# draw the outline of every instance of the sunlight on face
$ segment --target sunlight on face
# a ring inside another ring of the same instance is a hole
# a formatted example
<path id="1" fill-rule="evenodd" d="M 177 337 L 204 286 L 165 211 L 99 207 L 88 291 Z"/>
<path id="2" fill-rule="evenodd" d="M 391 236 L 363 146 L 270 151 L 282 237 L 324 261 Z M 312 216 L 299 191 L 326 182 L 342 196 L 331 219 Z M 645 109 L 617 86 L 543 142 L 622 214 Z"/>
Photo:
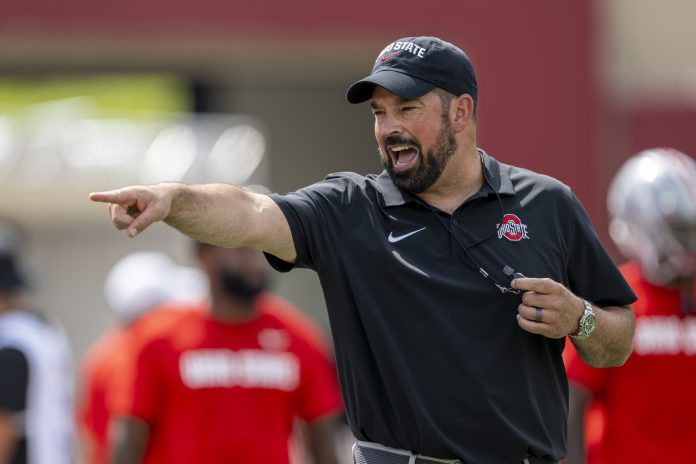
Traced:
<path id="1" fill-rule="evenodd" d="M 429 189 L 441 176 L 448 162 L 457 150 L 457 144 L 448 114 L 448 108 L 444 107 L 439 97 L 433 92 L 414 100 L 403 99 L 380 87 L 376 87 L 371 104 L 375 118 L 375 132 L 382 163 L 396 185 L 401 188 L 412 193 L 421 193 Z M 432 132 L 436 133 L 434 144 L 424 150 L 422 139 L 427 140 Z"/>

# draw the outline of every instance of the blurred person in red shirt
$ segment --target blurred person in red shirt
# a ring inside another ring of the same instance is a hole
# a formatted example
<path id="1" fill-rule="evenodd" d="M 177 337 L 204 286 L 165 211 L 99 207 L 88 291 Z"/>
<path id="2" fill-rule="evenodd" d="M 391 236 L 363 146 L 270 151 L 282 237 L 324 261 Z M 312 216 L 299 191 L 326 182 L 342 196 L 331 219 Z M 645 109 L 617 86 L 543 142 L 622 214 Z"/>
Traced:
<path id="1" fill-rule="evenodd" d="M 164 331 L 171 322 L 180 316 L 180 305 L 205 299 L 207 290 L 207 279 L 198 269 L 177 265 L 165 254 L 152 251 L 133 252 L 119 260 L 111 269 L 105 282 L 104 291 L 106 302 L 115 315 L 118 325 L 104 333 L 88 350 L 83 359 L 77 406 L 77 421 L 82 446 L 83 462 L 90 464 L 104 464 L 109 462 L 112 451 L 112 437 L 110 426 L 114 413 L 122 409 L 132 396 L 131 373 L 134 368 L 133 358 L 139 344 L 160 331 Z"/>
<path id="2" fill-rule="evenodd" d="M 342 412 L 342 403 L 329 347 L 319 327 L 286 301 L 265 291 L 269 277 L 269 268 L 261 252 L 250 248 L 229 249 L 198 243 L 197 251 L 201 267 L 210 280 L 210 300 L 200 311 L 188 311 L 164 333 L 150 339 L 141 347 L 137 362 L 132 403 L 119 422 L 114 464 L 155 463 L 170 464 L 187 463 L 286 464 L 290 462 L 289 449 L 296 418 L 305 423 L 309 457 L 318 464 L 336 464 L 336 441 L 337 419 Z"/>
<path id="3" fill-rule="evenodd" d="M 624 255 L 631 260 L 620 269 L 638 297 L 634 307 L 636 325 L 632 355 L 621 368 L 593 369 L 582 362 L 568 343 L 564 356 L 571 388 L 567 464 L 654 463 L 696 463 L 696 420 L 696 296 L 694 284 L 696 277 L 696 161 L 683 153 L 670 149 L 652 149 L 639 153 L 627 161 L 616 174 L 609 191 L 608 205 L 611 216 L 610 235 Z"/>

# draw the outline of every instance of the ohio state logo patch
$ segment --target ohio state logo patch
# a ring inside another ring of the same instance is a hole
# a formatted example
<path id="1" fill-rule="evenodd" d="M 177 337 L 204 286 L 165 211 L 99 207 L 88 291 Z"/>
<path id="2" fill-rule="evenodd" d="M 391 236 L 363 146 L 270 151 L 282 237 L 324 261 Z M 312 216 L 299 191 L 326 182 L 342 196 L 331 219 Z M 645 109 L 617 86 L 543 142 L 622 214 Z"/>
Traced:
<path id="1" fill-rule="evenodd" d="M 527 225 L 522 223 L 519 217 L 514 214 L 508 213 L 503 216 L 502 224 L 496 224 L 498 237 L 500 240 L 504 237 L 511 241 L 519 241 L 522 239 L 529 239 L 527 229 Z"/>

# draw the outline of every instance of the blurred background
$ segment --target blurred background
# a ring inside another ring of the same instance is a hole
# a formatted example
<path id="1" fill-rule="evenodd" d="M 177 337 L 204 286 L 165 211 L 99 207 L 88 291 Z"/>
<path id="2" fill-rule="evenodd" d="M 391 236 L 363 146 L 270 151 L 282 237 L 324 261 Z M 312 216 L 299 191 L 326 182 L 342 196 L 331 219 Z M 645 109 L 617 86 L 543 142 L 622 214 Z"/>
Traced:
<path id="1" fill-rule="evenodd" d="M 696 155 L 696 30 L 692 24 L 696 9 L 693 0 L 616 0 L 565 2 L 554 0 L 419 3 L 415 1 L 390 3 L 359 0 L 338 3 L 315 0 L 299 2 L 178 1 L 112 2 L 65 0 L 58 2 L 8 2 L 0 11 L 0 216 L 18 223 L 25 232 L 25 260 L 34 282 L 36 304 L 65 325 L 76 357 L 113 321 L 101 293 L 108 269 L 123 255 L 142 248 L 169 252 L 181 265 L 194 262 L 190 245 L 184 237 L 160 224 L 133 240 L 111 227 L 105 206 L 88 202 L 89 191 L 168 180 L 262 184 L 281 194 L 322 179 L 329 172 L 348 170 L 364 173 L 380 171 L 368 105 L 347 105 L 344 95 L 349 84 L 369 73 L 376 54 L 393 39 L 414 35 L 435 35 L 461 46 L 472 57 L 479 79 L 479 144 L 497 159 L 548 174 L 570 185 L 586 206 L 605 245 L 621 260 L 607 236 L 606 186 L 620 164 L 632 154 L 646 147 L 669 146 Z M 328 327 L 319 286 L 315 274 L 300 270 L 276 278 L 276 289 Z"/>

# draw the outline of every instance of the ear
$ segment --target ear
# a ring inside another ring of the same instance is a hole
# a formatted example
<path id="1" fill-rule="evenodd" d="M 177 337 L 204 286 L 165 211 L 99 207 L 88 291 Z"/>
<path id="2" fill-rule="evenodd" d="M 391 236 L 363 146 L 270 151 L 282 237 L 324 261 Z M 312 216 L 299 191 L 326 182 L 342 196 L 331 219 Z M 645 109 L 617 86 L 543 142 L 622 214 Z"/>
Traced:
<path id="1" fill-rule="evenodd" d="M 457 132 L 461 131 L 468 127 L 472 124 L 474 111 L 474 103 L 472 97 L 468 94 L 462 94 L 462 95 L 453 99 L 451 110 L 453 114 L 453 119 L 452 126 L 454 131 Z"/>

